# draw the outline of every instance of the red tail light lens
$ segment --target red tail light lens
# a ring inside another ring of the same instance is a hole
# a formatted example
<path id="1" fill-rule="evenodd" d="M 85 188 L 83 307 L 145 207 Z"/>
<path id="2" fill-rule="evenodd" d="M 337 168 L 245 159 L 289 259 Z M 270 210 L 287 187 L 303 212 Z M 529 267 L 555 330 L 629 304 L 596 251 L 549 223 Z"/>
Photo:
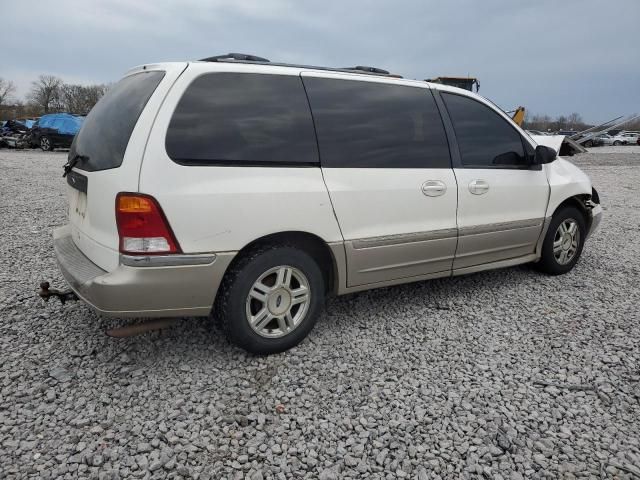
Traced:
<path id="1" fill-rule="evenodd" d="M 149 195 L 130 193 L 119 193 L 116 198 L 116 220 L 119 236 L 119 248 L 121 253 L 146 255 L 180 253 L 180 248 L 161 208 L 156 200 Z"/>

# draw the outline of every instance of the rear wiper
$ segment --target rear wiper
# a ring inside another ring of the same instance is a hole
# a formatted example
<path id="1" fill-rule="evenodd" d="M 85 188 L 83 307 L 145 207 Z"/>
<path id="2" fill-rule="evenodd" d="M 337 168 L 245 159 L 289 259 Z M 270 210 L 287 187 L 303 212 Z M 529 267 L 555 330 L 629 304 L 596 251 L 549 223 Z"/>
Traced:
<path id="1" fill-rule="evenodd" d="M 80 160 L 89 160 L 89 156 L 77 154 L 66 163 L 63 168 L 64 168 L 63 178 L 67 176 L 67 175 L 74 167 Z"/>

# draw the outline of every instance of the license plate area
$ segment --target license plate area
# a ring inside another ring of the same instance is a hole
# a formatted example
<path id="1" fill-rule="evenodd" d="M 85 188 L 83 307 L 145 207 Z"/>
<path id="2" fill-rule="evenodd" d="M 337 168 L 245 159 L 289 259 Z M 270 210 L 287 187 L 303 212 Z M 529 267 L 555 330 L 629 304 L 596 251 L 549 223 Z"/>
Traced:
<path id="1" fill-rule="evenodd" d="M 84 223 L 87 209 L 87 201 L 88 179 L 87 177 L 74 171 L 70 171 L 67 176 L 67 183 L 71 188 L 69 191 L 69 218 L 73 224 L 78 225 Z"/>
<path id="2" fill-rule="evenodd" d="M 69 218 L 77 225 L 83 223 L 86 215 L 87 205 L 87 194 L 80 191 L 74 190 L 70 192 L 70 196 L 71 200 L 69 204 Z"/>

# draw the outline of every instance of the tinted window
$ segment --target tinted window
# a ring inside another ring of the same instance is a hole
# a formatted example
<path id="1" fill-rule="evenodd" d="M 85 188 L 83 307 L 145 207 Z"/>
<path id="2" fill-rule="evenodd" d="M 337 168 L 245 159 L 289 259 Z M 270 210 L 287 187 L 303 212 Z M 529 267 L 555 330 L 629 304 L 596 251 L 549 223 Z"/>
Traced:
<path id="1" fill-rule="evenodd" d="M 88 156 L 88 160 L 81 161 L 77 164 L 78 168 L 89 171 L 102 170 L 119 167 L 123 160 L 124 154 L 133 130 L 141 113 L 149 99 L 164 76 L 164 72 L 152 71 L 138 73 L 125 77 L 109 90 L 101 100 L 95 105 L 86 118 L 80 131 L 74 139 L 69 155 L 70 159 L 77 155 Z"/>
<path id="2" fill-rule="evenodd" d="M 322 165 L 326 167 L 450 168 L 449 148 L 441 119 L 431 92 L 427 89 L 382 83 L 306 77 L 304 81 L 308 93 L 317 132 Z"/>
<path id="3" fill-rule="evenodd" d="M 301 80 L 298 76 L 228 73 L 211 73 L 196 78 L 187 89 L 177 105 L 169 126 L 166 138 L 166 149 L 169 156 L 179 163 L 196 165 L 241 163 L 249 165 L 310 165 L 318 163 L 317 147 L 311 116 Z"/>
<path id="4" fill-rule="evenodd" d="M 515 166 L 528 166 L 528 160 L 524 153 L 522 139 L 519 133 L 504 119 L 497 113 L 482 103 L 467 97 L 453 94 L 443 93 L 443 97 L 452 120 L 461 156 L 462 164 L 466 166 L 488 167 Z"/>

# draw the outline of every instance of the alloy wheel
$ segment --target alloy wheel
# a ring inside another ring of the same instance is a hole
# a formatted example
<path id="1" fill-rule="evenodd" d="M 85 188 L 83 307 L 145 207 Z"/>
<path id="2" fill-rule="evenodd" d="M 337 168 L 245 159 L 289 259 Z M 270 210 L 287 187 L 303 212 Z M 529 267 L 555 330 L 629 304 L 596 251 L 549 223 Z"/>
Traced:
<path id="1" fill-rule="evenodd" d="M 553 249 L 554 256 L 559 265 L 565 265 L 572 261 L 578 250 L 580 243 L 580 230 L 577 222 L 572 218 L 567 218 L 558 227 L 554 236 Z"/>
<path id="2" fill-rule="evenodd" d="M 253 331 L 262 337 L 271 338 L 277 338 L 282 337 L 290 333 L 301 324 L 309 310 L 311 295 L 308 278 L 301 271 L 294 267 L 282 265 L 270 269 L 263 273 L 253 284 L 246 299 L 246 318 Z"/>

